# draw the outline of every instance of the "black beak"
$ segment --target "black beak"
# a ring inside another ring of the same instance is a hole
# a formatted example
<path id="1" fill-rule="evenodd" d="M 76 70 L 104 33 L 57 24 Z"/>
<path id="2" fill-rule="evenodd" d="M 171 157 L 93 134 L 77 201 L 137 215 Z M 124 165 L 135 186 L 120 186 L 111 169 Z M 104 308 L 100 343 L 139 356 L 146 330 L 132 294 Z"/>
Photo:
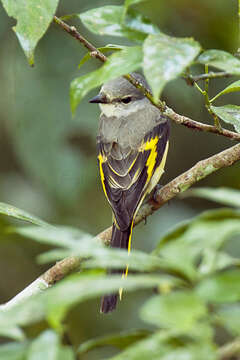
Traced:
<path id="1" fill-rule="evenodd" d="M 101 94 L 99 94 L 91 99 L 90 101 L 89 99 L 89 103 L 108 103 L 106 96 L 100 93 Z"/>

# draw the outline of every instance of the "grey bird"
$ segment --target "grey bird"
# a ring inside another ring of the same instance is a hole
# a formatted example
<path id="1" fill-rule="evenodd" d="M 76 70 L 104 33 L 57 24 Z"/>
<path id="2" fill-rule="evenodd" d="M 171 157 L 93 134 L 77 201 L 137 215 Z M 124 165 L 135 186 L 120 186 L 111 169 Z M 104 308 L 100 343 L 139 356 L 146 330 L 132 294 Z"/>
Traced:
<path id="1" fill-rule="evenodd" d="M 97 140 L 98 161 L 101 180 L 104 192 L 113 212 L 113 222 L 111 242 L 111 247 L 127 249 L 130 253 L 132 230 L 135 216 L 145 197 L 154 189 L 163 173 L 168 150 L 169 134 L 169 121 L 143 94 L 143 93 L 122 76 L 103 84 L 99 94 L 89 102 L 99 104 L 101 111 L 99 129 Z M 108 313 L 116 308 L 118 295 L 121 299 L 122 288 L 118 294 L 108 294 L 103 297 L 101 303 L 101 312 Z M 137 73 L 131 73 L 132 76 L 150 90 L 148 85 L 143 76 Z M 122 276 L 127 276 L 128 268 L 127 266 Z M 122 272 L 122 270 L 116 271 L 111 270 L 110 273 Z"/>

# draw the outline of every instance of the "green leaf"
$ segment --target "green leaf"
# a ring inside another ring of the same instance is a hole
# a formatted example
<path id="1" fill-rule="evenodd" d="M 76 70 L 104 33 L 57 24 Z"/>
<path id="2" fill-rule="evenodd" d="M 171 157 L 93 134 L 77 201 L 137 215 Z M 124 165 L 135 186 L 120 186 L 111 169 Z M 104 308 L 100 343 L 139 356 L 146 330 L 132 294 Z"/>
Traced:
<path id="1" fill-rule="evenodd" d="M 22 330 L 18 327 L 9 327 L 5 326 L 7 327 L 1 327 L 0 330 L 0 336 L 16 340 L 23 341 L 25 338 L 25 336 Z"/>
<path id="2" fill-rule="evenodd" d="M 123 50 L 111 55 L 103 66 L 97 70 L 83 76 L 77 78 L 72 81 L 70 91 L 71 108 L 73 113 L 74 113 L 79 103 L 86 94 L 91 90 L 101 85 L 102 83 L 133 71 L 141 67 L 142 59 L 142 51 L 141 47 L 127 47 Z"/>
<path id="3" fill-rule="evenodd" d="M 26 358 L 27 344 L 23 343 L 9 343 L 0 346 L 0 359 L 7 360 L 26 360 Z"/>
<path id="4" fill-rule="evenodd" d="M 28 360 L 40 360 L 45 359 L 58 360 L 59 344 L 60 341 L 58 335 L 54 332 L 50 330 L 47 330 L 42 333 L 33 341 L 29 347 L 28 352 Z"/>
<path id="5" fill-rule="evenodd" d="M 137 36 L 140 38 L 140 37 L 144 40 L 146 37 L 146 35 L 153 34 L 159 34 L 160 32 L 159 28 L 154 24 L 146 17 L 132 9 L 129 9 L 124 18 L 124 26 L 126 26 L 128 30 L 131 30 L 136 32 L 142 35 Z"/>
<path id="6" fill-rule="evenodd" d="M 205 343 L 200 343 L 186 346 L 169 352 L 161 357 L 161 360 L 177 360 L 175 359 L 184 360 L 216 360 L 219 358 L 217 353 L 216 348 L 213 344 L 204 342 Z"/>
<path id="7" fill-rule="evenodd" d="M 134 250 L 129 255 L 124 249 L 109 249 L 89 240 L 85 242 L 81 241 L 77 242 L 76 246 L 68 250 L 53 250 L 39 256 L 40 263 L 51 262 L 73 256 L 78 256 L 81 260 L 81 269 L 97 268 L 110 269 L 125 269 L 128 265 L 128 269 L 137 272 L 152 272 L 160 270 L 163 271 L 169 271 L 173 273 L 177 272 L 180 277 L 176 277 L 166 274 L 162 274 L 159 280 L 159 289 L 162 291 L 168 291 L 171 289 L 184 283 L 183 279 L 185 274 L 181 277 L 181 269 L 175 266 L 175 263 L 171 261 L 169 262 L 165 259 Z M 84 257 L 89 257 L 90 259 L 84 259 Z M 80 259 L 79 261 L 79 267 L 80 265 Z"/>
<path id="8" fill-rule="evenodd" d="M 226 105 L 219 107 L 211 106 L 211 110 L 219 117 L 225 122 L 231 124 L 239 134 L 240 130 L 240 106 L 234 105 Z"/>
<path id="9" fill-rule="evenodd" d="M 195 243 L 188 243 L 184 238 L 180 238 L 178 241 L 172 242 L 165 246 L 160 250 L 159 254 L 164 262 L 168 263 L 169 269 L 175 269 L 175 271 L 179 272 L 185 276 L 188 280 L 195 281 L 197 277 L 197 272 L 195 268 L 195 259 L 200 251 L 199 248 L 195 246 Z"/>
<path id="10" fill-rule="evenodd" d="M 240 80 L 234 82 L 228 86 L 223 90 L 219 93 L 213 98 L 210 101 L 211 103 L 217 99 L 219 97 L 225 94 L 231 93 L 232 92 L 236 92 L 240 91 Z"/>
<path id="11" fill-rule="evenodd" d="M 63 259 L 74 255 L 74 250 L 70 250 L 69 248 L 65 249 L 55 249 L 45 252 L 44 253 L 37 256 L 37 263 L 40 264 L 47 264 L 62 260 Z M 79 268 L 81 265 L 79 261 L 79 263 Z"/>
<path id="12" fill-rule="evenodd" d="M 153 254 L 159 254 L 159 251 L 160 253 L 162 247 L 164 247 L 166 243 L 177 240 L 182 235 L 183 235 L 188 228 L 192 221 L 192 219 L 190 220 L 185 220 L 181 222 L 174 226 L 166 232 L 166 234 L 162 236 L 156 248 L 153 252 Z"/>
<path id="13" fill-rule="evenodd" d="M 196 295 L 190 292 L 175 292 L 160 296 L 155 296 L 145 303 L 141 310 L 140 315 L 143 320 L 152 324 L 162 327 L 166 328 L 171 329 L 180 333 L 188 333 L 195 326 L 199 319 L 203 317 L 207 314 L 207 310 L 205 305 L 203 301 Z"/>
<path id="14" fill-rule="evenodd" d="M 20 325 L 21 326 L 28 325 L 46 318 L 50 321 L 51 325 L 61 330 L 61 322 L 66 314 L 75 304 L 109 293 L 118 291 L 119 288 L 123 288 L 124 292 L 150 288 L 161 286 L 162 282 L 161 275 L 129 275 L 127 279 L 123 279 L 119 276 L 107 276 L 91 274 L 75 274 L 63 280 L 42 293 L 34 295 L 24 301 L 13 305 L 8 308 L 0 309 L 0 327 Z"/>
<path id="15" fill-rule="evenodd" d="M 57 360 L 75 360 L 76 358 L 75 354 L 71 346 L 60 346 L 59 348 Z"/>
<path id="16" fill-rule="evenodd" d="M 70 256 L 78 256 L 84 259 L 84 257 L 91 257 L 80 265 L 84 268 L 115 268 L 113 269 L 125 268 L 127 264 L 130 270 L 139 271 L 171 270 L 175 270 L 174 262 L 169 263 L 165 260 L 157 256 L 147 254 L 140 251 L 133 251 L 130 255 L 125 251 L 121 249 L 110 249 L 106 247 L 97 239 L 74 228 L 58 226 L 54 226 L 47 228 L 42 228 L 34 226 L 30 226 L 26 227 L 18 227 L 14 229 L 15 232 L 21 235 L 41 243 L 64 247 L 64 249 L 55 249 L 39 256 L 40 261 L 43 262 L 55 261 Z M 175 278 L 169 275 L 162 275 L 161 280 L 163 288 L 164 287 L 172 288 L 175 284 L 180 283 L 180 279 Z"/>
<path id="17" fill-rule="evenodd" d="M 130 346 L 124 351 L 117 355 L 110 358 L 109 360 L 140 360 L 138 359 L 145 360 L 153 359 L 160 360 L 214 360 L 218 358 L 215 346 L 210 342 L 206 341 L 202 342 L 198 342 L 194 344 L 179 345 L 179 341 L 174 338 L 171 338 L 170 333 L 165 332 L 161 331 L 149 337 Z"/>
<path id="18" fill-rule="evenodd" d="M 109 44 L 104 47 L 97 48 L 100 52 L 105 53 L 111 51 L 119 51 L 124 49 L 125 48 L 124 46 L 116 45 Z M 78 66 L 78 68 L 79 68 L 89 60 L 91 59 L 91 56 L 89 51 L 81 60 Z"/>
<path id="19" fill-rule="evenodd" d="M 123 22 L 125 11 L 124 6 L 114 6 L 110 5 L 92 9 L 79 15 L 80 18 L 84 25 L 92 32 L 99 35 L 108 35 L 113 36 L 126 37 L 135 41 L 138 40 L 143 41 L 148 33 L 158 33 L 158 27 L 154 25 L 148 19 L 132 9 L 127 15 L 126 22 Z"/>
<path id="20" fill-rule="evenodd" d="M 166 354 L 170 351 L 170 346 L 167 344 L 165 344 L 165 340 L 168 338 L 168 334 L 160 332 L 162 333 L 157 333 L 143 340 L 137 342 L 119 354 L 110 358 L 109 360 L 137 360 L 162 359 L 162 356 Z"/>
<path id="21" fill-rule="evenodd" d="M 164 236 L 160 241 L 153 254 L 158 255 L 168 263 L 174 263 L 175 267 L 188 276 L 192 281 L 196 280 L 198 276 L 226 267 L 232 264 L 238 265 L 239 261 L 219 251 L 227 240 L 240 233 L 240 215 L 239 211 L 228 209 L 215 210 L 207 211 L 191 220 L 180 224 Z M 196 272 L 196 262 L 198 266 L 199 273 Z M 203 259 L 199 264 L 199 258 Z"/>
<path id="22" fill-rule="evenodd" d="M 210 322 L 207 317 L 207 319 L 204 320 L 206 321 L 201 321 L 197 322 L 197 325 L 191 329 L 191 333 L 190 335 L 191 339 L 199 343 L 200 342 L 211 342 L 214 338 L 215 335 L 214 330 L 215 330 Z"/>
<path id="23" fill-rule="evenodd" d="M 239 304 L 235 304 L 231 305 L 225 305 L 221 307 L 217 310 L 216 315 L 217 323 L 221 323 L 220 324 L 231 332 L 233 336 L 239 336 L 240 334 L 240 308 Z"/>
<path id="24" fill-rule="evenodd" d="M 228 268 L 235 265 L 238 266 L 240 265 L 240 261 L 238 258 L 234 258 L 226 253 L 225 252 L 217 251 L 217 253 L 214 249 L 206 248 L 208 249 L 203 249 L 202 255 L 202 259 L 198 269 L 200 274 L 204 275 L 216 272 L 218 270 L 224 270 L 222 269 Z"/>
<path id="25" fill-rule="evenodd" d="M 201 64 L 205 64 L 221 69 L 231 74 L 238 75 L 240 74 L 240 60 L 229 53 L 221 50 L 207 50 L 200 55 L 196 61 Z"/>
<path id="26" fill-rule="evenodd" d="M 34 51 L 37 44 L 46 31 L 48 27 L 51 22 L 57 8 L 58 0 L 42 0 L 38 2 L 36 7 L 36 0 L 20 0 L 16 1 L 8 0 L 2 0 L 3 5 L 8 15 L 15 18 L 17 21 L 17 26 L 13 27 L 14 32 L 15 31 L 19 41 L 29 62 L 30 66 L 34 64 Z"/>
<path id="27" fill-rule="evenodd" d="M 181 241 L 182 243 L 187 245 L 192 246 L 194 256 L 199 250 L 200 252 L 204 249 L 220 249 L 226 240 L 235 235 L 240 233 L 240 223 L 238 219 L 227 219 L 207 221 L 201 220 L 194 222 L 189 228 L 187 232 L 182 236 Z M 211 241 L 208 240 L 211 239 Z"/>
<path id="28" fill-rule="evenodd" d="M 173 38 L 162 33 L 157 35 L 149 35 L 147 39 L 145 40 L 143 48 L 144 54 L 143 66 L 145 75 L 152 89 L 155 101 L 157 101 L 162 90 L 167 82 L 174 79 L 181 74 L 184 69 L 191 64 L 194 59 L 198 54 L 200 50 L 200 45 L 191 38 Z"/>
<path id="29" fill-rule="evenodd" d="M 216 202 L 222 204 L 239 208 L 240 206 L 240 191 L 235 189 L 224 187 L 214 188 L 207 187 L 203 188 L 196 188 L 190 189 L 186 192 L 185 193 L 184 197 L 192 197 L 190 196 L 202 198 Z"/>
<path id="30" fill-rule="evenodd" d="M 79 229 L 70 227 L 62 226 L 51 226 L 43 228 L 44 227 L 31 226 L 17 227 L 13 229 L 14 232 L 23 236 L 29 238 L 38 242 L 46 244 L 66 247 L 71 249 L 78 245 L 81 249 L 84 246 L 89 248 L 89 245 L 91 248 L 98 245 L 96 240 L 93 244 L 92 236 L 83 232 Z"/>
<path id="31" fill-rule="evenodd" d="M 125 37 L 131 37 L 133 36 L 132 32 L 127 30 L 122 24 L 123 8 L 122 6 L 115 6 L 110 5 L 89 10 L 83 13 L 79 14 L 79 17 L 85 26 L 92 32 L 99 35 L 107 35 Z"/>
<path id="32" fill-rule="evenodd" d="M 203 212 L 199 215 L 191 219 L 185 220 L 174 226 L 165 233 L 161 238 L 156 248 L 153 252 L 153 254 L 159 254 L 162 248 L 168 243 L 173 242 L 185 236 L 186 232 L 188 231 L 190 227 L 201 221 L 208 222 L 213 221 L 217 221 L 221 222 L 222 220 L 231 219 L 240 219 L 240 212 L 233 209 L 227 208 L 223 208 L 225 209 L 209 210 Z M 188 190 L 187 193 L 188 193 L 192 190 Z"/>
<path id="33" fill-rule="evenodd" d="M 89 268 L 112 268 L 114 269 L 125 268 L 127 263 L 130 270 L 139 271 L 144 271 L 171 270 L 176 270 L 175 264 L 166 260 L 166 259 L 139 251 L 134 250 L 129 255 L 124 249 L 108 249 L 104 248 L 100 251 L 95 252 L 93 248 L 92 254 L 88 254 L 93 257 L 85 262 L 84 262 L 83 266 Z M 163 284 L 168 283 L 169 286 L 174 284 L 180 280 L 173 277 L 169 275 L 162 275 Z M 74 252 L 78 254 L 77 250 Z"/>
<path id="34" fill-rule="evenodd" d="M 47 314 L 51 325 L 57 328 L 59 328 L 63 319 L 72 306 L 82 301 L 85 301 L 89 299 L 98 297 L 98 296 L 113 292 L 117 292 L 119 288 L 123 288 L 124 292 L 138 290 L 136 289 L 152 288 L 162 284 L 161 276 L 153 275 L 129 275 L 126 279 L 122 279 L 118 276 L 108 276 L 84 275 L 80 276 L 76 274 L 63 281 L 52 288 L 46 293 Z"/>
<path id="35" fill-rule="evenodd" d="M 240 211 L 235 209 L 227 208 L 221 208 L 219 209 L 213 210 L 209 210 L 205 211 L 195 218 L 196 221 L 219 221 L 219 222 L 225 219 L 240 219 Z"/>
<path id="36" fill-rule="evenodd" d="M 113 346 L 118 348 L 122 350 L 136 342 L 145 338 L 152 333 L 146 330 L 126 330 L 126 331 L 118 333 L 100 337 L 87 341 L 80 345 L 78 349 L 78 353 L 81 354 L 85 353 L 91 350 L 99 347 L 108 346 Z"/>
<path id="37" fill-rule="evenodd" d="M 13 327 L 17 325 L 22 326 L 31 324 L 39 321 L 43 319 L 46 312 L 46 305 L 43 301 L 43 296 L 45 296 L 45 293 L 41 293 L 36 295 L 33 293 L 30 297 L 26 297 L 23 302 L 17 301 L 9 306 L 3 305 L 0 306 L 0 328 L 8 328 Z"/>
<path id="38" fill-rule="evenodd" d="M 133 5 L 137 4 L 141 2 L 146 1 L 147 0 L 125 0 L 125 4 L 124 5 L 126 9 L 130 6 Z"/>
<path id="39" fill-rule="evenodd" d="M 240 270 L 230 270 L 232 271 L 227 271 L 205 279 L 201 281 L 199 285 L 197 286 L 196 293 L 205 300 L 211 302 L 218 303 L 231 302 L 235 302 L 240 300 Z"/>
<path id="40" fill-rule="evenodd" d="M 166 261 L 168 263 L 172 262 L 180 271 L 185 273 L 190 279 L 195 280 L 200 273 L 196 274 L 196 261 L 199 265 L 199 271 L 202 275 L 216 270 L 220 267 L 224 267 L 230 265 L 230 263 L 234 264 L 238 263 L 238 260 L 231 258 L 226 259 L 226 256 L 219 254 L 219 251 L 225 242 L 235 235 L 240 233 L 240 224 L 239 219 L 225 219 L 210 221 L 202 220 L 198 219 L 198 221 L 193 221 L 186 231 L 176 240 L 167 243 L 159 249 L 159 253 Z M 199 257 L 203 260 L 199 263 Z"/>
<path id="41" fill-rule="evenodd" d="M 152 254 L 157 254 L 168 263 L 175 267 L 176 270 L 184 274 L 188 279 L 195 280 L 197 276 L 197 273 L 195 267 L 195 261 L 196 251 L 191 243 L 185 242 L 184 237 L 189 227 L 190 221 L 184 221 L 177 225 L 164 236 L 160 239 L 159 243 Z"/>
<path id="42" fill-rule="evenodd" d="M 17 208 L 11 205 L 4 203 L 0 203 L 0 214 L 5 215 L 11 217 L 15 219 L 22 220 L 36 225 L 43 226 L 50 226 L 46 222 L 30 214 L 23 210 Z"/>

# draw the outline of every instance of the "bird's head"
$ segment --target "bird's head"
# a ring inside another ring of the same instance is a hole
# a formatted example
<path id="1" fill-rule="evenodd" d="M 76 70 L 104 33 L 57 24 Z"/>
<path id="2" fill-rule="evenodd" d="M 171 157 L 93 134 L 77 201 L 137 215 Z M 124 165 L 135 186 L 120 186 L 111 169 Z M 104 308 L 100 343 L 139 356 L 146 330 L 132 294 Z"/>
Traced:
<path id="1" fill-rule="evenodd" d="M 140 101 L 146 99 L 142 92 L 134 86 L 127 80 L 123 77 L 119 77 L 104 84 L 101 89 L 98 95 L 89 101 L 91 103 L 99 103 L 101 109 L 104 114 L 108 116 L 114 116 L 118 115 L 123 116 L 131 112 L 136 111 L 136 108 L 140 106 Z M 142 83 L 145 87 L 149 88 L 143 76 L 137 73 L 130 74 L 137 80 Z"/>

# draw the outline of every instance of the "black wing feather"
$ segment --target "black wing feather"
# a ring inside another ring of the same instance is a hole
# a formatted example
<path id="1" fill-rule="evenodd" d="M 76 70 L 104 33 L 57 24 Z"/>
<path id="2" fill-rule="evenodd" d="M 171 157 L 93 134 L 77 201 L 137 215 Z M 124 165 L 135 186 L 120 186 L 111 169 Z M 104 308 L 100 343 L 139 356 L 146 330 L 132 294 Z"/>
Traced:
<path id="1" fill-rule="evenodd" d="M 99 165 L 102 169 L 104 176 L 102 182 L 109 202 L 112 208 L 117 224 L 122 232 L 130 226 L 137 207 L 143 196 L 146 187 L 148 176 L 146 163 L 151 152 L 151 150 L 146 150 L 139 148 L 138 150 L 124 149 L 118 148 L 118 144 L 114 143 L 105 145 L 103 140 L 98 139 L 98 150 L 104 160 Z M 157 137 L 158 138 L 157 147 L 157 156 L 156 158 L 153 172 L 160 164 L 165 150 L 169 135 L 169 126 L 168 121 L 157 125 L 144 137 L 143 148 L 145 143 Z M 117 160 L 114 155 L 117 151 Z"/>

